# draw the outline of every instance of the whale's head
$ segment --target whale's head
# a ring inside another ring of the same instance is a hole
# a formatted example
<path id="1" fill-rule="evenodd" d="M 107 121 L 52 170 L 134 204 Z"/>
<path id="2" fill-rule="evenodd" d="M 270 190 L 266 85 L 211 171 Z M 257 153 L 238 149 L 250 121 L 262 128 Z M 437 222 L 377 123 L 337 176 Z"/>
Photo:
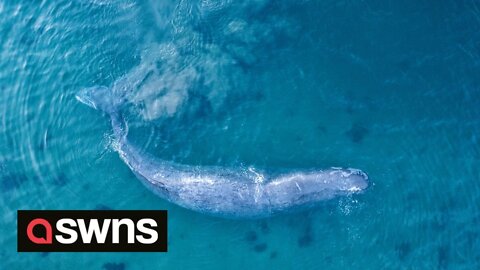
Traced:
<path id="1" fill-rule="evenodd" d="M 301 206 L 312 206 L 319 202 L 334 198 L 334 197 L 360 193 L 369 187 L 368 178 L 366 173 L 356 169 L 331 168 L 331 169 L 319 171 L 301 171 L 281 175 L 268 184 L 267 190 L 269 201 L 273 211 L 281 210 L 286 207 Z"/>
<path id="2" fill-rule="evenodd" d="M 331 189 L 335 189 L 342 192 L 351 193 L 358 193 L 363 191 L 368 188 L 368 175 L 361 170 L 349 168 L 345 169 L 341 168 L 332 168 L 318 175 L 320 184 L 327 183 Z M 325 178 L 326 180 L 321 181 Z"/>

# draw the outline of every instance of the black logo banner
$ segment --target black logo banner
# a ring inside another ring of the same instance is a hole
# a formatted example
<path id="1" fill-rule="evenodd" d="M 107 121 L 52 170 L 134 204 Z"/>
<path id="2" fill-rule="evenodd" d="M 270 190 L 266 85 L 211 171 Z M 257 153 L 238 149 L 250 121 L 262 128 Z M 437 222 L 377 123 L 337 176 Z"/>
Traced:
<path id="1" fill-rule="evenodd" d="M 17 251 L 22 252 L 149 252 L 167 252 L 167 210 L 161 210 L 44 210 L 18 210 L 17 215 Z"/>

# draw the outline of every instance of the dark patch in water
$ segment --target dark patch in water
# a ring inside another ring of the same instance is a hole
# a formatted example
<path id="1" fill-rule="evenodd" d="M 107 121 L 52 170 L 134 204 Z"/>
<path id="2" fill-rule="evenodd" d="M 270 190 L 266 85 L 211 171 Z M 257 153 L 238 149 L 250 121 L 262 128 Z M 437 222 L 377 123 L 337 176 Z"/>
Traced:
<path id="1" fill-rule="evenodd" d="M 270 257 L 270 259 L 274 259 L 277 258 L 278 254 L 276 251 L 272 251 L 274 252 L 271 252 Z"/>
<path id="2" fill-rule="evenodd" d="M 40 256 L 43 258 L 47 257 L 50 253 L 51 252 L 42 252 L 41 251 Z"/>
<path id="3" fill-rule="evenodd" d="M 449 247 L 447 246 L 440 246 L 437 253 L 438 253 L 437 261 L 438 263 L 438 269 L 446 269 L 448 268 L 449 260 Z"/>
<path id="4" fill-rule="evenodd" d="M 406 242 L 402 242 L 404 243 L 398 244 L 395 247 L 395 249 L 397 254 L 400 260 L 405 260 L 411 252 L 412 248 L 410 243 Z"/>
<path id="5" fill-rule="evenodd" d="M 347 113 L 351 115 L 353 115 L 355 111 L 355 109 L 353 105 L 352 104 L 348 104 L 346 110 Z"/>
<path id="6" fill-rule="evenodd" d="M 207 100 L 203 99 L 201 99 L 199 103 L 201 104 L 197 107 L 195 116 L 198 118 L 203 118 L 211 114 L 212 114 L 213 110 L 211 103 Z"/>
<path id="7" fill-rule="evenodd" d="M 213 108 L 210 101 L 209 100 L 205 95 L 192 91 L 189 96 L 190 100 L 189 104 L 189 108 L 191 111 L 192 115 L 190 115 L 193 119 L 197 119 L 206 117 L 212 113 L 213 112 Z"/>
<path id="8" fill-rule="evenodd" d="M 324 260 L 327 264 L 331 264 L 333 261 L 333 260 L 332 256 L 326 256 L 324 259 Z"/>
<path id="9" fill-rule="evenodd" d="M 268 223 L 265 221 L 261 221 L 259 227 L 261 232 L 265 234 L 269 233 L 270 231 L 270 229 Z"/>
<path id="10" fill-rule="evenodd" d="M 298 246 L 304 248 L 312 245 L 314 239 L 313 238 L 312 232 L 309 230 L 305 230 L 304 234 L 300 237 L 298 239 Z"/>
<path id="11" fill-rule="evenodd" d="M 303 248 L 306 247 L 307 247 L 313 244 L 314 238 L 311 221 L 310 219 L 307 219 L 307 222 L 302 234 L 298 239 L 298 246 Z"/>
<path id="12" fill-rule="evenodd" d="M 395 63 L 395 65 L 401 72 L 405 72 L 405 73 L 409 71 L 413 66 L 413 62 L 409 59 L 401 59 Z"/>
<path id="13" fill-rule="evenodd" d="M 9 174 L 1 177 L 1 189 L 4 191 L 10 191 L 19 187 L 20 185 L 28 180 L 27 176 L 23 174 Z"/>
<path id="14" fill-rule="evenodd" d="M 232 56 L 234 56 L 235 62 L 236 65 L 244 72 L 248 72 L 252 70 L 256 62 L 258 61 L 255 56 L 251 56 L 247 59 L 239 57 L 237 57 L 234 55 L 232 53 Z"/>
<path id="15" fill-rule="evenodd" d="M 369 133 L 368 129 L 358 124 L 353 124 L 349 131 L 348 130 L 345 134 L 352 142 L 357 143 L 361 143 L 366 135 Z"/>
<path id="16" fill-rule="evenodd" d="M 316 125 L 318 126 L 316 127 L 318 131 L 322 133 L 326 133 L 327 131 L 327 130 L 326 126 L 319 124 L 320 125 Z"/>
<path id="17" fill-rule="evenodd" d="M 112 210 L 114 209 L 106 205 L 102 204 L 97 204 L 94 209 L 95 210 Z"/>
<path id="18" fill-rule="evenodd" d="M 248 242 L 255 242 L 258 238 L 257 233 L 254 231 L 248 231 L 245 236 L 245 240 Z"/>
<path id="19" fill-rule="evenodd" d="M 105 263 L 102 267 L 103 269 L 108 270 L 124 270 L 126 267 L 125 263 Z"/>
<path id="20" fill-rule="evenodd" d="M 254 251 L 258 253 L 264 252 L 267 248 L 267 244 L 265 243 L 260 243 L 262 244 L 258 244 L 254 246 Z"/>
<path id="21" fill-rule="evenodd" d="M 265 94 L 261 91 L 254 91 L 251 95 L 251 97 L 254 101 L 259 102 L 265 100 Z"/>
<path id="22" fill-rule="evenodd" d="M 60 173 L 60 174 L 56 176 L 53 180 L 53 184 L 58 187 L 62 187 L 66 185 L 69 181 L 69 180 L 65 174 L 64 173 Z"/>

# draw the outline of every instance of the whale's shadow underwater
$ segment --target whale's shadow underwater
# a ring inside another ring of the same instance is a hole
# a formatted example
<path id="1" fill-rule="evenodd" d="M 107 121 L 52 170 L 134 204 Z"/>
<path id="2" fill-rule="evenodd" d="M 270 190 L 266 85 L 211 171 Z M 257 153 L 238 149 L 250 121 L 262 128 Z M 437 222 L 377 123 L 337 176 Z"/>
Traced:
<path id="1" fill-rule="evenodd" d="M 368 186 L 368 175 L 357 169 L 330 168 L 323 170 L 292 170 L 285 172 L 272 174 L 246 167 L 228 168 L 216 166 L 194 166 L 178 164 L 156 158 L 142 151 L 129 142 L 127 138 L 127 127 L 121 112 L 121 107 L 124 102 L 124 90 L 117 84 L 110 88 L 104 87 L 93 87 L 84 89 L 75 96 L 79 101 L 89 106 L 102 111 L 109 115 L 115 136 L 118 143 L 116 149 L 122 159 L 142 182 L 155 193 L 161 197 L 182 207 L 206 214 L 228 218 L 264 218 L 280 213 L 291 212 L 314 207 L 323 201 L 337 197 L 363 192 Z"/>

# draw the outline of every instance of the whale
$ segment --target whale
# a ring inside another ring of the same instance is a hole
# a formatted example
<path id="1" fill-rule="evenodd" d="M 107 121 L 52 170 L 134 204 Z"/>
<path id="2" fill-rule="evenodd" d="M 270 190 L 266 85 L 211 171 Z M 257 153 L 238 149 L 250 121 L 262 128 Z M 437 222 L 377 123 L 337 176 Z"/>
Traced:
<path id="1" fill-rule="evenodd" d="M 212 216 L 235 219 L 252 219 L 265 218 L 284 213 L 290 213 L 313 208 L 328 200 L 341 196 L 347 196 L 364 192 L 369 185 L 368 175 L 359 169 L 334 167 L 326 169 L 296 169 L 278 170 L 258 169 L 252 166 L 225 167 L 221 166 L 201 166 L 181 164 L 158 158 L 136 146 L 128 140 L 128 126 L 122 114 L 122 107 L 125 102 L 125 85 L 117 83 L 111 87 L 97 86 L 82 89 L 76 95 L 77 100 L 95 109 L 102 111 L 110 120 L 115 140 L 114 147 L 123 161 L 143 184 L 161 198 L 184 208 Z"/>

